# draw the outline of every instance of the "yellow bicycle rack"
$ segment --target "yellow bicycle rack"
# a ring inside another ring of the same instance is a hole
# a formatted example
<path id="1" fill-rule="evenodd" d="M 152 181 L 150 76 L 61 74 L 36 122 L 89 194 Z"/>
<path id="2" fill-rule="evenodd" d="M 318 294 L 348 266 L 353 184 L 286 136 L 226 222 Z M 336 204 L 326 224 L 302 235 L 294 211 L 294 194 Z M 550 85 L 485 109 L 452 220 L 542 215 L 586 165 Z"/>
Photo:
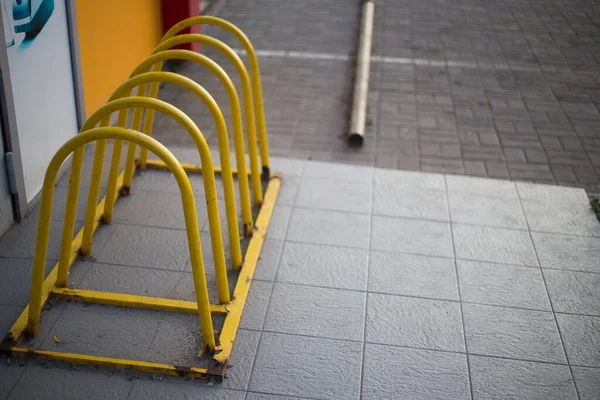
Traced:
<path id="1" fill-rule="evenodd" d="M 117 368 L 130 368 L 152 373 L 222 381 L 232 349 L 261 249 L 279 189 L 281 176 L 270 172 L 266 130 L 258 65 L 251 43 L 237 27 L 219 18 L 200 16 L 182 21 L 167 32 L 154 53 L 134 70 L 130 79 L 117 89 L 106 104 L 90 116 L 77 136 L 66 142 L 54 155 L 47 170 L 43 184 L 29 304 L 0 344 L 0 350 L 14 356 L 32 357 Z M 179 187 L 184 215 L 196 301 L 188 301 L 90 290 L 67 287 L 69 271 L 78 257 L 91 255 L 93 235 L 101 224 L 111 224 L 116 199 L 130 194 L 135 170 L 148 167 L 167 169 L 172 173 Z M 198 354 L 211 354 L 210 366 L 202 368 L 36 349 L 21 345 L 23 337 L 33 337 L 38 333 L 42 309 L 51 296 L 67 300 L 116 306 L 198 314 L 203 345 Z M 195 123 L 183 111 L 157 98 L 160 81 L 180 85 L 195 94 L 210 111 L 216 123 L 221 166 L 214 166 L 207 142 Z M 209 93 L 196 82 L 178 74 L 160 71 L 163 62 L 170 59 L 184 59 L 203 65 L 221 81 L 229 97 L 237 170 L 231 167 L 227 126 L 220 109 Z M 199 153 L 200 165 L 179 162 L 167 148 L 151 137 L 154 112 L 160 112 L 179 123 L 193 139 Z M 58 263 L 44 280 L 55 185 L 59 169 L 73 153 Z M 202 173 L 219 304 L 210 303 L 194 197 L 187 173 Z M 246 159 L 240 102 L 232 82 L 220 66 L 205 56 L 185 50 L 169 50 L 175 45 L 195 41 L 212 46 L 225 54 L 234 65 L 241 78 L 250 172 L 246 171 Z M 241 41 L 249 56 L 250 78 L 241 60 L 233 50 L 221 42 L 205 35 L 176 35 L 180 30 L 195 24 L 212 24 L 230 31 Z M 83 228 L 74 236 L 77 209 L 85 146 L 93 142 L 95 147 Z M 234 289 L 230 292 L 214 174 L 220 172 L 223 185 L 232 268 L 239 271 Z M 107 140 L 114 140 L 105 196 L 99 201 Z M 237 174 L 243 232 L 249 239 L 246 251 L 242 256 L 233 174 Z M 213 327 L 214 316 L 225 316 L 218 338 Z M 251 180 L 254 206 L 259 207 L 257 218 L 253 221 L 248 176 Z M 124 169 L 120 172 L 121 158 L 124 143 L 128 143 Z M 116 126 L 109 127 L 112 113 L 118 113 Z M 134 110 L 130 129 L 126 129 L 130 109 Z M 257 142 L 263 169 L 259 170 Z M 148 159 L 148 151 L 154 154 L 159 160 Z M 263 196 L 262 180 L 268 182 Z M 138 146 L 140 150 L 139 161 L 136 157 Z M 131 95 L 137 87 L 137 96 Z"/>

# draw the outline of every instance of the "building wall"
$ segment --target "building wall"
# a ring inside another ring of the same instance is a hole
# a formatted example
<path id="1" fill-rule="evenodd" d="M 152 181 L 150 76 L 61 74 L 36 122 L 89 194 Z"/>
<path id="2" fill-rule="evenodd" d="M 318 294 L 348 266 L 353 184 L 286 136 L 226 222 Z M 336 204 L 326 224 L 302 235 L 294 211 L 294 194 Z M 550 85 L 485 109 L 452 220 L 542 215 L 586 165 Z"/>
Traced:
<path id="1" fill-rule="evenodd" d="M 162 25 L 161 0 L 104 0 L 100 1 L 76 0 L 77 21 L 80 49 L 80 55 L 86 112 L 88 116 L 104 104 L 115 89 L 127 79 L 134 68 L 149 55 L 158 43 L 163 34 Z"/>

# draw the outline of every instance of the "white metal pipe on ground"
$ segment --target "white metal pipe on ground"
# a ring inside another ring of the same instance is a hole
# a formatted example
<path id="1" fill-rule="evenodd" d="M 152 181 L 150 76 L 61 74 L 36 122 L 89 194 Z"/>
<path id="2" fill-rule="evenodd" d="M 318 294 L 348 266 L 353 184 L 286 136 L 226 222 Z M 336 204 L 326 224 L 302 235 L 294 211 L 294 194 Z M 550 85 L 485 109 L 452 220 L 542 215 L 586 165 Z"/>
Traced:
<path id="1" fill-rule="evenodd" d="M 348 139 L 348 145 L 355 147 L 359 147 L 363 145 L 365 132 L 368 94 L 368 88 L 370 69 L 374 13 L 374 0 L 365 0 L 363 4 L 359 42 L 354 89 L 350 128 Z"/>

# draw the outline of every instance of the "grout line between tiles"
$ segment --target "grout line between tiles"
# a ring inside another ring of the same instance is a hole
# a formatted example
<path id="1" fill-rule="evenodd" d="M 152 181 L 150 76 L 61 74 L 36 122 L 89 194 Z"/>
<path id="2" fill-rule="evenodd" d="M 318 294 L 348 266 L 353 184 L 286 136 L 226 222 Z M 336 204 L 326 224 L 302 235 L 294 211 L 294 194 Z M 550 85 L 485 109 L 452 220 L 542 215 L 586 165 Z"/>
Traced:
<path id="1" fill-rule="evenodd" d="M 456 259 L 456 249 L 452 224 L 450 221 L 450 226 L 451 237 L 454 259 L 453 261 L 455 269 L 455 277 L 457 286 L 458 296 L 458 300 L 460 308 L 460 315 L 463 331 L 463 339 L 465 348 L 467 368 L 468 377 L 470 393 L 471 399 L 474 399 L 471 369 L 468 348 L 467 335 L 464 317 L 463 308 L 463 304 L 461 300 L 460 281 L 459 283 L 458 265 Z M 452 222 L 449 200 L 448 196 L 446 196 L 446 201 L 448 209 L 449 217 Z M 444 175 L 444 181 L 447 193 L 447 180 Z"/>
<path id="2" fill-rule="evenodd" d="M 566 349 L 565 342 L 561 330 L 559 326 L 558 321 L 556 314 L 554 310 L 554 306 L 552 298 L 549 291 L 545 275 L 544 270 L 541 266 L 540 258 L 533 237 L 531 230 L 529 230 L 529 237 L 538 263 L 544 286 L 549 302 L 551 308 L 552 314 L 555 324 L 556 329 L 560 339 L 564 356 L 570 371 L 571 377 L 578 399 L 580 398 L 576 383 L 575 376 L 572 367 L 570 363 L 568 354 Z M 521 206 L 523 213 L 525 213 L 523 204 L 523 200 L 519 197 Z M 529 229 L 530 229 L 529 221 L 527 220 L 526 222 Z"/>

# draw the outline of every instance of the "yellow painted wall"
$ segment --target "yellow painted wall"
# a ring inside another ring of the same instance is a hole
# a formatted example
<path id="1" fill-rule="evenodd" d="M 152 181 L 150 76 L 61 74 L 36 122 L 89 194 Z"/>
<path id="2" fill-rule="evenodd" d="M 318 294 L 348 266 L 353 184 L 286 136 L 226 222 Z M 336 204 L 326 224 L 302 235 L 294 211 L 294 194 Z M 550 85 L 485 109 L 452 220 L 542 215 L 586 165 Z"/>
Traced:
<path id="1" fill-rule="evenodd" d="M 128 78 L 133 69 L 151 53 L 162 36 L 161 0 L 76 0 L 76 10 L 85 105 L 88 116 L 105 103 L 114 90 Z"/>

